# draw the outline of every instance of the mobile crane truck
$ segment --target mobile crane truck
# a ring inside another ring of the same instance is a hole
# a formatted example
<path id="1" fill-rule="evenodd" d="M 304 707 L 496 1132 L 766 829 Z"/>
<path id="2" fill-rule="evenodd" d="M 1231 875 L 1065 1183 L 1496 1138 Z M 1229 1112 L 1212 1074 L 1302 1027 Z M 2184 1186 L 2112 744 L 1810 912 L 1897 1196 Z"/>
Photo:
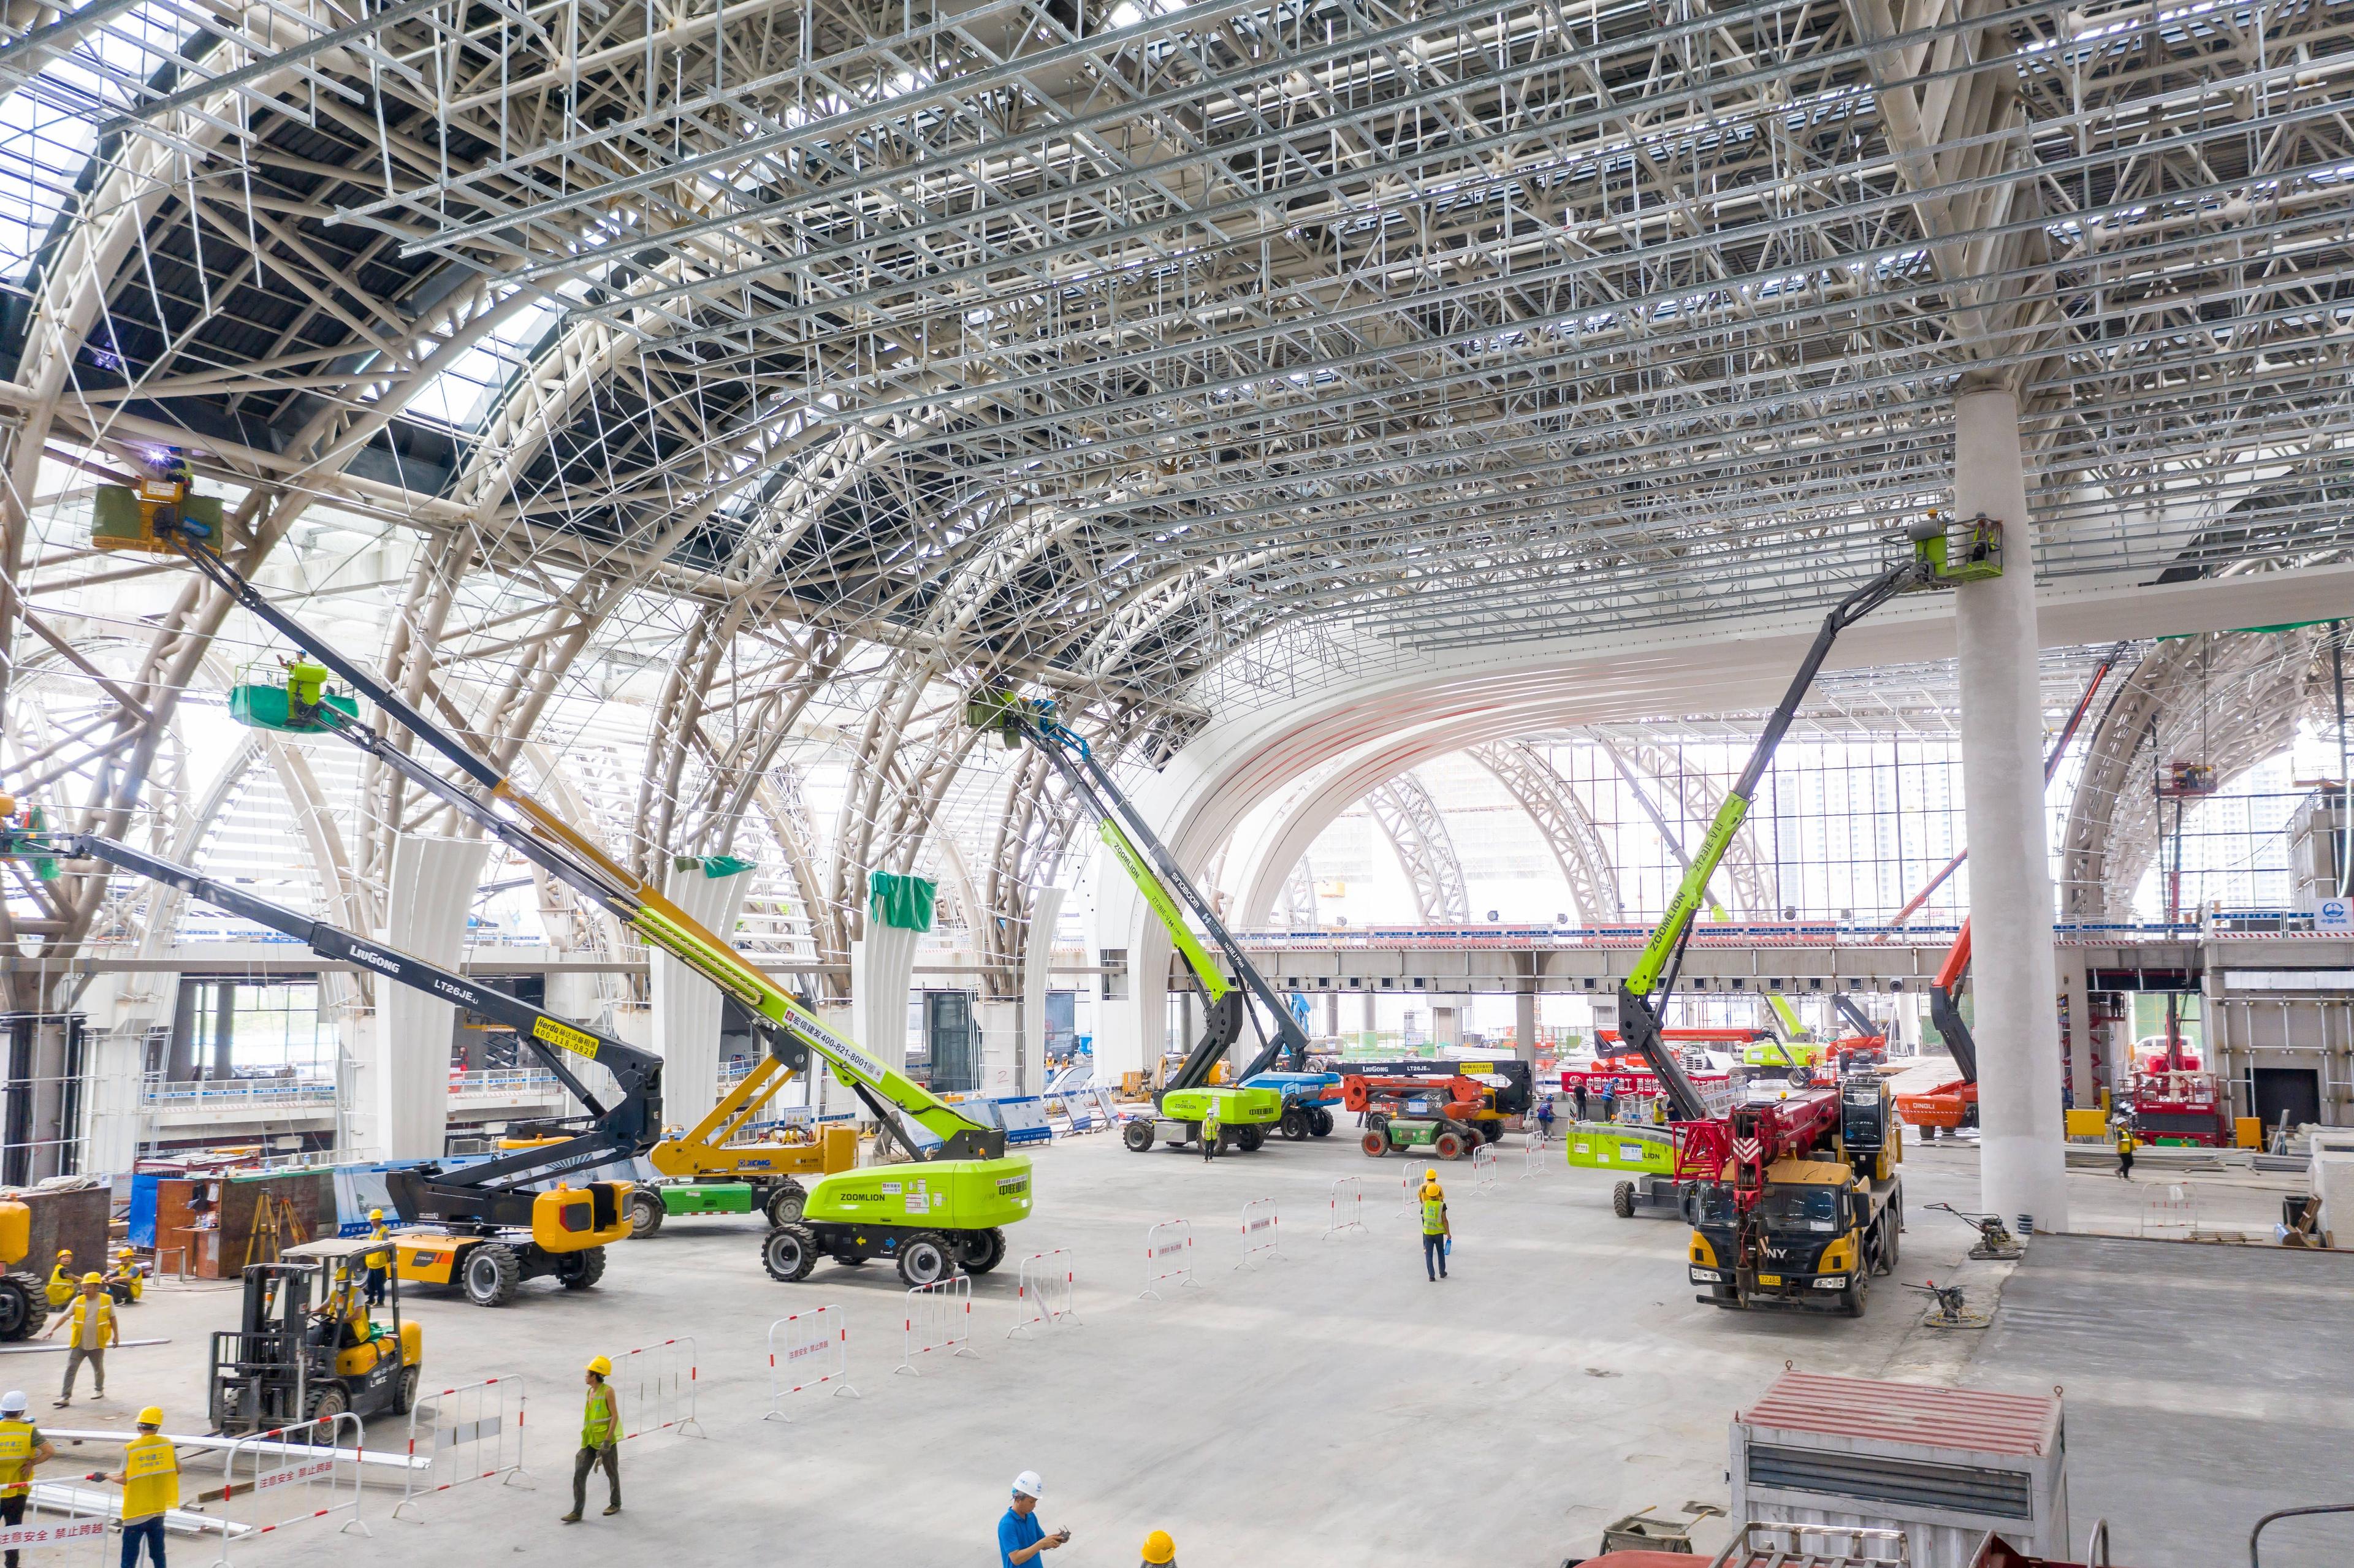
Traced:
<path id="1" fill-rule="evenodd" d="M 1214 1105 L 1223 1145 L 1229 1139 L 1245 1152 L 1256 1152 L 1275 1130 L 1295 1139 L 1329 1135 L 1335 1122 L 1323 1103 L 1340 1077 L 1307 1071 L 1308 1040 L 1289 1010 L 1248 959 L 1215 912 L 1078 735 L 1058 721 L 1053 703 L 986 690 L 969 698 L 965 715 L 972 727 L 999 734 L 1009 749 L 1027 742 L 1040 753 L 1097 821 L 1100 837 L 1163 926 L 1206 999 L 1206 1028 L 1178 1070 L 1156 1094 L 1154 1117 L 1129 1119 L 1122 1135 L 1129 1150 L 1146 1153 L 1158 1142 L 1179 1148 L 1198 1143 L 1202 1123 Z M 1213 1072 L 1235 1046 L 1247 1021 L 1258 1024 L 1265 1046 L 1233 1086 L 1213 1084 Z M 1187 925 L 1186 909 L 1203 924 L 1225 961 L 1220 965 Z M 1273 1022 L 1271 1030 L 1254 1017 L 1249 1004 L 1255 997 Z M 1288 1070 L 1272 1071 L 1280 1057 Z"/>
<path id="2" fill-rule="evenodd" d="M 1713 1304 L 1739 1307 L 1792 1298 L 1780 1281 L 1799 1277 L 1764 1253 L 1769 1236 L 1789 1250 L 1791 1234 L 1777 1211 L 1772 1224 L 1762 1213 L 1768 1162 L 1819 1149 L 1826 1104 L 1844 1105 L 1850 1086 L 1808 1093 L 1800 1104 L 1818 1106 L 1812 1114 L 1744 1105 L 1716 1118 L 1662 1036 L 1662 1015 L 1710 881 L 1739 830 L 1776 751 L 1840 633 L 1899 592 L 1998 577 L 2002 568 L 2002 524 L 1981 516 L 1959 524 L 1932 516 L 1908 529 L 1910 555 L 1841 598 L 1829 612 L 1690 862 L 1664 916 L 1617 990 L 1617 1044 L 1642 1056 L 1669 1103 L 1672 1148 L 1670 1170 L 1618 1184 L 1613 1202 L 1620 1215 L 1661 1206 L 1694 1224 L 1692 1270 L 1705 1251 Z M 1799 1204 L 1806 1235 L 1874 1240 L 1874 1260 L 1894 1258 L 1888 1213 L 1901 1229 L 1901 1194 L 1868 1183 L 1858 1199 L 1852 1165 L 1807 1159 L 1787 1170 L 1786 1188 L 1839 1189 L 1829 1213 L 1818 1216 L 1820 1202 Z M 1858 1103 L 1856 1148 L 1869 1144 L 1874 1171 L 1901 1159 L 1901 1133 L 1883 1113 L 1877 1144 L 1866 1128 L 1868 1106 Z M 1797 1301 L 1812 1305 L 1818 1280 L 1829 1277 L 1819 1255 Z M 1797 1130 L 1776 1131 L 1785 1117 L 1809 1126 L 1817 1140 L 1799 1144 Z M 1606 1139 L 1572 1138 L 1568 1142 L 1572 1162 Z M 1888 1106 L 1886 1089 L 1874 1078 L 1865 1081 L 1875 1104 Z M 1850 1268 L 1841 1271 L 1843 1293 L 1858 1274 Z M 1860 1312 L 1863 1287 L 1855 1287 L 1853 1307 Z"/>
<path id="3" fill-rule="evenodd" d="M 914 1166 L 844 1171 L 822 1177 L 809 1186 L 800 1221 L 773 1227 L 763 1241 L 763 1265 L 778 1279 L 802 1279 L 821 1252 L 849 1263 L 890 1255 L 909 1285 L 931 1284 L 961 1267 L 983 1273 L 1004 1255 L 1002 1226 L 1027 1216 L 1032 1202 L 1030 1161 L 1005 1155 L 1002 1131 L 972 1121 L 827 1028 L 770 977 L 740 957 L 648 882 L 617 863 L 509 776 L 271 603 L 211 548 L 204 509 L 190 505 L 186 465 L 169 453 L 153 483 L 139 488 L 135 525 L 122 520 L 103 546 L 183 556 L 214 585 L 307 655 L 289 665 L 285 686 L 248 688 L 249 720 L 295 734 L 326 734 L 355 747 L 476 824 L 485 834 L 607 911 L 650 944 L 670 953 L 751 1011 L 769 1054 L 789 1073 L 807 1073 L 819 1057 L 917 1157 Z M 398 727 L 408 730 L 461 776 L 453 780 L 388 737 Z M 380 711 L 387 735 L 359 721 L 356 699 L 327 689 L 330 673 Z M 628 1215 L 613 1218 L 627 1234 Z"/>

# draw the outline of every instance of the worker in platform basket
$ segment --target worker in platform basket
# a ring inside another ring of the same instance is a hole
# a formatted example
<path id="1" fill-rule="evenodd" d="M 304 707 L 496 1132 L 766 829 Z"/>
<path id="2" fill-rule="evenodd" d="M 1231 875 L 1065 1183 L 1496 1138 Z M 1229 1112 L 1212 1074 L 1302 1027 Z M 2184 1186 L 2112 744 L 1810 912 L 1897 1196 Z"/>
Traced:
<path id="1" fill-rule="evenodd" d="M 601 1465 L 609 1481 L 610 1501 L 603 1513 L 610 1516 L 621 1511 L 617 1448 L 620 1436 L 618 1409 L 608 1380 L 613 1369 L 610 1359 L 599 1354 L 588 1361 L 583 1378 L 587 1392 L 579 1447 L 577 1451 L 573 1477 L 573 1507 L 561 1521 L 567 1524 L 580 1521 L 584 1510 L 588 1482 L 592 1470 Z"/>
<path id="2" fill-rule="evenodd" d="M 1445 1195 L 1436 1167 L 1428 1167 L 1418 1196 L 1424 1260 L 1431 1283 L 1447 1278 L 1447 1240 L 1451 1234 Z"/>

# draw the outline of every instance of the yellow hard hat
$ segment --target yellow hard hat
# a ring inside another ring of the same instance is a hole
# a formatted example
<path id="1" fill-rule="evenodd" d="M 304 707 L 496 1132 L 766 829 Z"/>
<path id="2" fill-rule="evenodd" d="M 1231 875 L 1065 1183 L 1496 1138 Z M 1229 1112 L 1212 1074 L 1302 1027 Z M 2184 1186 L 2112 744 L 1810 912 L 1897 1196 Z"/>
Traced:
<path id="1" fill-rule="evenodd" d="M 74 1255 L 70 1249 L 59 1249 L 57 1255 L 60 1262 L 71 1259 Z"/>
<path id="2" fill-rule="evenodd" d="M 141 1425 L 160 1427 L 164 1418 L 164 1410 L 159 1406 L 151 1405 L 141 1409 L 135 1421 Z"/>
<path id="3" fill-rule="evenodd" d="M 371 1222 L 380 1222 L 384 1217 L 383 1211 L 379 1208 L 373 1208 L 369 1213 L 368 1217 Z"/>
<path id="4" fill-rule="evenodd" d="M 587 1364 L 586 1370 L 601 1377 L 610 1376 L 612 1371 L 612 1365 L 608 1356 L 599 1355 L 590 1360 Z"/>
<path id="5" fill-rule="evenodd" d="M 90 1272 L 84 1275 L 80 1282 L 83 1286 L 103 1285 L 103 1277 L 100 1273 Z"/>
<path id="6" fill-rule="evenodd" d="M 1169 1564 L 1175 1561 L 1175 1550 L 1172 1539 L 1166 1531 L 1153 1530 L 1145 1539 L 1141 1551 L 1142 1562 L 1151 1564 Z"/>
<path id="7" fill-rule="evenodd" d="M 118 1249 L 118 1256 L 127 1258 L 134 1255 L 134 1250 L 127 1245 Z"/>
<path id="8" fill-rule="evenodd" d="M 1426 1180 L 1431 1181 L 1437 1181 L 1439 1172 L 1436 1167 L 1430 1167 L 1426 1169 Z"/>

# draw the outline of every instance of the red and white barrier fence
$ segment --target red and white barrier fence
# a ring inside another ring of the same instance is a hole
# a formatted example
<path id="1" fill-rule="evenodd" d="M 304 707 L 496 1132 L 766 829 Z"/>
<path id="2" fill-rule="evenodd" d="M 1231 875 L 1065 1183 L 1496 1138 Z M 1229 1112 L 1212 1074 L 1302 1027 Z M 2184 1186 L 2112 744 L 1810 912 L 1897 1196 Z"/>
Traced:
<path id="1" fill-rule="evenodd" d="M 1246 1202 L 1241 1212 L 1242 1255 L 1234 1267 L 1255 1267 L 1258 1263 L 1279 1256 L 1279 1216 L 1274 1197 L 1265 1197 Z"/>
<path id="2" fill-rule="evenodd" d="M 620 1442 L 673 1428 L 682 1436 L 706 1437 L 696 1418 L 697 1366 L 695 1340 L 683 1336 L 634 1349 L 612 1358 L 614 1371 L 608 1380 L 618 1405 L 617 1419 L 623 1428 Z"/>
<path id="3" fill-rule="evenodd" d="M 1537 1175 L 1548 1166 L 1547 1155 L 1552 1144 L 1550 1137 L 1541 1128 L 1532 1128 L 1526 1137 L 1523 1165 L 1518 1179 L 1526 1180 Z"/>
<path id="4" fill-rule="evenodd" d="M 1470 1163 L 1475 1191 L 1482 1192 L 1492 1191 L 1496 1185 L 1497 1147 L 1491 1144 L 1482 1144 L 1472 1151 Z"/>
<path id="5" fill-rule="evenodd" d="M 517 1375 L 504 1375 L 429 1394 L 420 1393 L 408 1413 L 408 1453 L 413 1464 L 406 1478 L 402 1499 L 391 1511 L 397 1520 L 423 1496 L 477 1480 L 498 1478 L 504 1485 L 525 1473 L 522 1456 L 525 1405 L 525 1383 Z"/>
<path id="6" fill-rule="evenodd" d="M 239 1438 L 225 1454 L 223 1488 L 216 1513 L 223 1524 L 220 1552 L 214 1568 L 231 1563 L 231 1542 L 313 1520 L 343 1516 L 338 1533 L 373 1534 L 360 1516 L 364 1437 L 360 1418 L 347 1411 Z"/>
<path id="7" fill-rule="evenodd" d="M 1178 1288 L 1199 1286 L 1193 1270 L 1193 1237 L 1190 1221 L 1181 1219 L 1156 1224 L 1148 1230 L 1145 1282 L 1139 1299 L 1160 1299 L 1160 1286 L 1173 1279 Z"/>
<path id="8" fill-rule="evenodd" d="M 119 1553 L 107 1541 L 115 1516 L 106 1506 L 109 1495 L 82 1488 L 60 1489 L 53 1485 L 41 1487 L 42 1493 L 62 1493 L 65 1499 L 61 1512 L 46 1511 L 55 1505 L 44 1499 L 36 1504 L 44 1511 L 28 1514 L 21 1525 L 0 1528 L 0 1549 L 12 1554 L 29 1553 L 38 1568 L 63 1568 L 69 1564 L 88 1564 L 90 1568 L 101 1568 L 117 1562 Z"/>
<path id="9" fill-rule="evenodd" d="M 1017 1287 L 1017 1323 L 1007 1331 L 1007 1339 L 1024 1335 L 1031 1330 L 1077 1321 L 1075 1308 L 1075 1259 L 1070 1249 L 1059 1249 L 1030 1255 L 1021 1261 Z"/>
<path id="10" fill-rule="evenodd" d="M 949 1351 L 949 1359 L 979 1356 L 971 1347 L 971 1278 L 960 1272 L 929 1285 L 907 1289 L 903 1324 L 903 1360 L 894 1372 L 921 1375 L 915 1358 L 937 1351 Z"/>
<path id="11" fill-rule="evenodd" d="M 771 1404 L 762 1420 L 790 1420 L 781 1406 L 785 1396 L 831 1384 L 836 1397 L 862 1397 L 847 1379 L 847 1326 L 843 1308 L 832 1304 L 773 1320 L 767 1332 Z"/>
<path id="12" fill-rule="evenodd" d="M 1364 1231 L 1363 1178 L 1352 1176 L 1333 1181 L 1328 1201 L 1328 1226 L 1321 1239 L 1329 1240 L 1335 1235 L 1352 1230 Z"/>
<path id="13" fill-rule="evenodd" d="M 1419 1192 L 1425 1180 L 1420 1171 L 1409 1160 L 1409 1167 L 1402 1175 L 1399 1191 L 1400 1198 L 1397 1216 L 1413 1221 L 1417 1220 L 1419 1213 Z"/>

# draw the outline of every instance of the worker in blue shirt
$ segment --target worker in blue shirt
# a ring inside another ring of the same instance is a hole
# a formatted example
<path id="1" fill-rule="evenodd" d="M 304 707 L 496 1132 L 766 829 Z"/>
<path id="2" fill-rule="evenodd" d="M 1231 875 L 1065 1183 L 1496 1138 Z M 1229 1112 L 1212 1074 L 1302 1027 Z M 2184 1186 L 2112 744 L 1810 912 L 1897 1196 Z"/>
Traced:
<path id="1" fill-rule="evenodd" d="M 1035 1560 L 1041 1552 L 1066 1544 L 1071 1536 L 1067 1528 L 1047 1534 L 1034 1514 L 1044 1485 L 1036 1472 L 1025 1470 L 1013 1479 L 1010 1507 L 1000 1521 L 997 1533 L 1002 1568 L 1023 1568 Z"/>

